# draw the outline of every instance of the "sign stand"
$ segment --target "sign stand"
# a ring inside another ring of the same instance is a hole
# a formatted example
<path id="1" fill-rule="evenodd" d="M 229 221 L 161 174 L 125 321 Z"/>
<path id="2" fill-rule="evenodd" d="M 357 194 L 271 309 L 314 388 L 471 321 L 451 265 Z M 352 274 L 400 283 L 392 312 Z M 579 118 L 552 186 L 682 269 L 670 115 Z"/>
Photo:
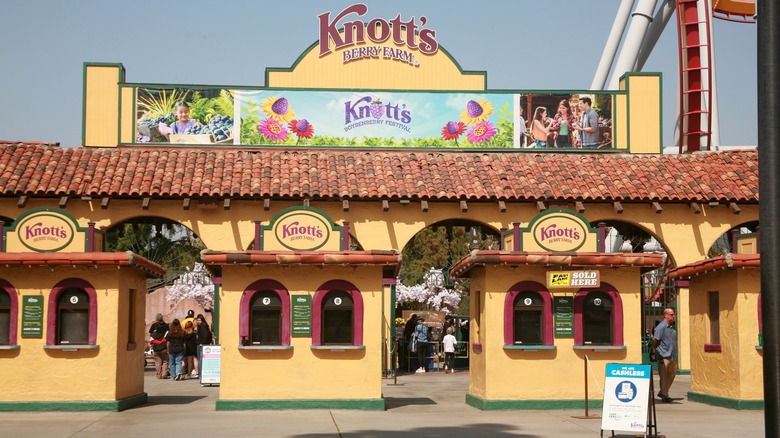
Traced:
<path id="1" fill-rule="evenodd" d="M 589 413 L 589 406 L 588 383 L 588 359 L 589 361 L 587 354 L 584 357 L 584 378 L 585 400 L 585 416 L 572 416 L 572 418 L 583 419 L 599 419 L 602 417 L 598 415 L 590 416 Z"/>
<path id="2" fill-rule="evenodd" d="M 648 422 L 647 426 L 646 437 L 651 438 L 658 438 L 659 436 L 657 430 L 657 422 L 654 385 L 652 377 L 650 380 L 649 392 L 648 415 Z"/>

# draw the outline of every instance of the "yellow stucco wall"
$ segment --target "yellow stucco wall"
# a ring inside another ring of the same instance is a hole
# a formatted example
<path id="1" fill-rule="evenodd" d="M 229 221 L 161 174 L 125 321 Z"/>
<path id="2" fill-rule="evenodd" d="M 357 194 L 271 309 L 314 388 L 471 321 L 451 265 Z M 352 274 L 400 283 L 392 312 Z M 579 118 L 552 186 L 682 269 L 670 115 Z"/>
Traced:
<path id="1" fill-rule="evenodd" d="M 352 233 L 365 249 L 402 249 L 414 235 L 426 227 L 447 219 L 471 220 L 482 223 L 498 231 L 502 227 L 510 229 L 513 222 L 520 222 L 520 227 L 527 227 L 529 222 L 538 212 L 534 203 L 506 203 L 506 213 L 499 212 L 497 203 L 468 203 L 468 212 L 461 212 L 458 202 L 429 203 L 429 211 L 423 214 L 417 201 L 405 205 L 391 201 L 389 211 L 383 211 L 380 201 L 351 201 L 349 211 L 343 211 L 341 202 L 312 202 L 311 206 L 324 211 L 338 225 L 349 220 Z M 302 205 L 296 202 L 272 201 L 270 211 L 263 210 L 261 201 L 233 200 L 230 210 L 218 209 L 199 209 L 193 205 L 190 210 L 183 210 L 181 200 L 152 200 L 148 210 L 140 210 L 141 200 L 112 200 L 107 209 L 100 208 L 100 197 L 88 202 L 73 199 L 65 209 L 78 220 L 80 226 L 85 227 L 89 221 L 94 221 L 97 228 L 104 226 L 108 227 L 129 219 L 148 216 L 163 217 L 183 224 L 196 233 L 211 250 L 246 250 L 254 239 L 254 221 L 259 220 L 266 224 L 284 208 Z M 723 204 L 715 208 L 702 208 L 701 214 L 693 214 L 687 204 L 663 204 L 663 213 L 655 214 L 650 204 L 623 204 L 624 212 L 620 214 L 615 213 L 611 204 L 586 203 L 586 211 L 582 214 L 588 222 L 611 220 L 635 224 L 658 238 L 673 258 L 676 267 L 705 258 L 708 248 L 724 233 L 736 225 L 758 220 L 758 205 L 743 205 L 741 214 L 735 215 Z M 25 211 L 18 208 L 16 200 L 10 198 L 0 203 L 0 215 L 15 218 Z M 29 199 L 27 209 L 39 207 L 57 207 L 58 199 Z"/>
<path id="2" fill-rule="evenodd" d="M 758 342 L 758 299 L 760 288 L 760 271 L 756 269 L 718 271 L 693 277 L 690 282 L 690 292 L 691 391 L 700 393 L 739 400 L 763 400 L 763 377 L 762 352 L 756 349 Z M 704 344 L 710 342 L 710 319 L 708 315 L 708 292 L 719 292 L 719 312 L 721 352 L 704 352 Z"/>
<path id="3" fill-rule="evenodd" d="M 144 336 L 145 276 L 135 269 L 110 267 L 36 267 L 30 268 L 0 267 L 0 277 L 16 288 L 20 314 L 17 327 L 19 349 L 0 351 L 0 388 L 0 402 L 15 401 L 108 401 L 119 400 L 143 393 L 143 356 Z M 97 295 L 97 348 L 72 351 L 45 349 L 50 290 L 59 282 L 70 278 L 79 278 L 87 281 L 95 288 Z M 22 296 L 43 296 L 43 333 L 41 338 L 22 338 Z M 128 349 L 129 305 L 129 289 L 135 289 L 134 339 L 138 345 L 133 351 Z"/>
<path id="4" fill-rule="evenodd" d="M 220 341 L 222 345 L 220 400 L 256 400 L 381 399 L 383 310 L 382 266 L 350 267 L 316 267 L 305 266 L 287 267 L 269 266 L 265 267 L 225 266 L 223 270 L 223 284 L 220 293 Z M 325 281 L 340 279 L 348 281 L 360 290 L 364 305 L 363 336 L 365 349 L 340 351 L 311 350 L 312 337 L 291 337 L 292 349 L 272 352 L 240 349 L 238 318 L 242 293 L 252 283 L 261 279 L 271 279 L 282 283 L 292 295 L 313 295 Z"/>
<path id="5" fill-rule="evenodd" d="M 471 342 L 483 343 L 483 353 L 471 353 L 470 394 L 489 400 L 584 400 L 584 356 L 588 356 L 590 363 L 588 392 L 590 399 L 602 399 L 599 389 L 604 387 L 606 363 L 641 363 L 641 292 L 639 286 L 639 268 L 601 269 L 601 281 L 613 285 L 620 293 L 623 306 L 623 330 L 625 349 L 598 351 L 591 349 L 574 349 L 574 338 L 554 338 L 555 350 L 528 351 L 504 349 L 504 301 L 508 290 L 516 283 L 522 281 L 535 281 L 545 285 L 545 272 L 551 268 L 537 267 L 523 267 L 490 266 L 477 268 L 471 278 L 477 280 L 472 289 L 485 296 L 480 301 L 480 307 L 484 309 L 478 334 L 472 327 Z M 552 290 L 552 296 L 575 296 L 576 290 Z M 471 312 L 474 317 L 476 309 Z"/>
<path id="6" fill-rule="evenodd" d="M 84 145 L 99 147 L 116 146 L 119 139 L 119 83 L 124 81 L 124 68 L 120 65 L 105 65 L 87 64 L 85 68 L 84 115 Z"/>
<path id="7" fill-rule="evenodd" d="M 646 74 L 628 73 L 621 82 L 621 89 L 627 89 L 629 93 L 627 105 L 628 137 L 631 153 L 648 153 L 655 154 L 662 153 L 662 129 L 660 121 L 661 113 L 661 76 L 656 74 Z M 621 131 L 625 126 L 618 126 L 618 136 L 624 135 Z M 648 121 L 658 121 L 652 124 Z"/>

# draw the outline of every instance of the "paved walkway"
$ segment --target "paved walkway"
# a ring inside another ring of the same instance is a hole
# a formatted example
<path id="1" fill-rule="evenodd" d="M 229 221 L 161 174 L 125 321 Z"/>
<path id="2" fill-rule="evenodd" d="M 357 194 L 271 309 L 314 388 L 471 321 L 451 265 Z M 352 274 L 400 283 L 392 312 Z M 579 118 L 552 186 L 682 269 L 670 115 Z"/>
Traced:
<path id="1" fill-rule="evenodd" d="M 524 437 L 599 437 L 601 419 L 577 419 L 584 411 L 563 410 L 555 411 L 481 411 L 466 405 L 464 401 L 468 386 L 468 372 L 451 374 L 433 373 L 399 376 L 395 386 L 392 379 L 383 380 L 387 411 L 327 410 L 254 411 L 215 411 L 214 407 L 218 394 L 218 387 L 201 387 L 196 380 L 177 382 L 156 380 L 147 370 L 145 385 L 150 400 L 146 405 L 120 412 L 0 413 L 0 437 L 112 437 L 141 437 L 190 436 L 200 438 L 217 438 L 262 436 L 268 437 L 327 438 L 349 437 L 354 438 L 440 437 L 445 438 L 486 437 L 495 438 Z M 670 395 L 677 400 L 671 404 L 657 404 L 658 433 L 667 437 L 764 437 L 763 411 L 737 411 L 687 401 L 685 397 L 690 385 L 690 376 L 677 376 Z M 600 409 L 594 409 L 589 414 L 600 415 Z M 634 437 L 630 435 L 615 434 L 620 437 Z"/>

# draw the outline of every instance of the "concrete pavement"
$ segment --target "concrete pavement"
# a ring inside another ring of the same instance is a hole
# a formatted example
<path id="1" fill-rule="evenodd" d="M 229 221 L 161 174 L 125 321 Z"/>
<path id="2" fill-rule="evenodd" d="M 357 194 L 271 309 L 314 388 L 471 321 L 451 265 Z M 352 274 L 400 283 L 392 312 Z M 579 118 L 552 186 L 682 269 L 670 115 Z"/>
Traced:
<path id="1" fill-rule="evenodd" d="M 178 382 L 157 380 L 147 369 L 145 385 L 150 401 L 145 405 L 120 412 L 22 412 L 0 413 L 0 437 L 111 437 L 192 436 L 200 438 L 218 438 L 259 436 L 270 437 L 331 438 L 341 437 L 396 438 L 401 436 L 458 438 L 469 437 L 599 437 L 601 420 L 573 418 L 584 414 L 583 410 L 529 411 L 481 411 L 465 404 L 465 397 L 468 387 L 468 372 L 451 374 L 435 373 L 403 375 L 398 377 L 396 386 L 391 378 L 382 381 L 387 410 L 381 411 L 331 410 L 249 411 L 214 411 L 219 387 L 203 387 L 195 380 Z M 764 435 L 762 411 L 737 411 L 687 401 L 685 397 L 690 385 L 690 376 L 677 376 L 670 395 L 677 400 L 671 404 L 657 403 L 658 433 L 667 437 L 759 437 Z M 601 415 L 601 409 L 592 409 L 590 415 Z M 633 437 L 633 435 L 615 434 L 620 437 Z M 610 436 L 611 432 L 606 430 L 604 436 Z"/>

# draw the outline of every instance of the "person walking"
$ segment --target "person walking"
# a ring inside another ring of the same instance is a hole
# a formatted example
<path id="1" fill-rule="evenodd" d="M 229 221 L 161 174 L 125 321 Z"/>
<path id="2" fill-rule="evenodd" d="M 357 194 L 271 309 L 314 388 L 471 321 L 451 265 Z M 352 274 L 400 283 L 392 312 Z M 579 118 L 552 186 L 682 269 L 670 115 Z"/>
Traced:
<path id="1" fill-rule="evenodd" d="M 413 336 L 415 336 L 417 340 L 417 349 L 418 365 L 419 367 L 416 371 L 416 373 L 426 373 L 426 366 L 425 362 L 429 339 L 430 338 L 428 326 L 425 323 L 425 318 L 421 316 L 418 316 Z"/>
<path id="2" fill-rule="evenodd" d="M 663 403 L 671 403 L 672 399 L 669 396 L 669 390 L 675 378 L 677 366 L 676 359 L 676 350 L 677 334 L 674 328 L 675 316 L 675 310 L 667 307 L 664 311 L 664 320 L 657 325 L 654 332 L 652 342 L 656 352 L 656 357 L 658 361 L 658 369 L 660 384 L 660 390 L 657 394 Z"/>
<path id="3" fill-rule="evenodd" d="M 169 367 L 171 380 L 181 380 L 182 376 L 182 364 L 185 347 L 185 333 L 178 319 L 174 319 L 171 325 L 170 331 L 166 337 L 169 357 Z"/>
<path id="4" fill-rule="evenodd" d="M 193 321 L 187 321 L 184 327 L 184 353 L 183 360 L 186 367 L 182 373 L 182 380 L 186 380 L 194 371 L 195 356 L 197 349 L 197 335 L 194 329 Z"/>
<path id="5" fill-rule="evenodd" d="M 197 338 L 197 345 L 195 369 L 191 377 L 198 377 L 201 371 L 201 363 L 203 346 L 212 344 L 213 340 L 213 335 L 211 330 L 203 315 L 199 313 L 195 319 Z"/>
<path id="6" fill-rule="evenodd" d="M 452 326 L 449 326 L 446 330 L 446 334 L 442 340 L 443 347 L 445 355 L 445 373 L 454 373 L 454 359 L 457 340 L 454 335 L 456 329 Z"/>
<path id="7" fill-rule="evenodd" d="M 150 342 L 153 351 L 156 373 L 156 377 L 159 379 L 167 378 L 169 374 L 169 367 L 167 347 L 167 343 L 165 338 L 169 330 L 169 325 L 164 322 L 163 314 L 157 313 L 155 322 L 150 326 L 149 333 L 151 337 Z"/>

